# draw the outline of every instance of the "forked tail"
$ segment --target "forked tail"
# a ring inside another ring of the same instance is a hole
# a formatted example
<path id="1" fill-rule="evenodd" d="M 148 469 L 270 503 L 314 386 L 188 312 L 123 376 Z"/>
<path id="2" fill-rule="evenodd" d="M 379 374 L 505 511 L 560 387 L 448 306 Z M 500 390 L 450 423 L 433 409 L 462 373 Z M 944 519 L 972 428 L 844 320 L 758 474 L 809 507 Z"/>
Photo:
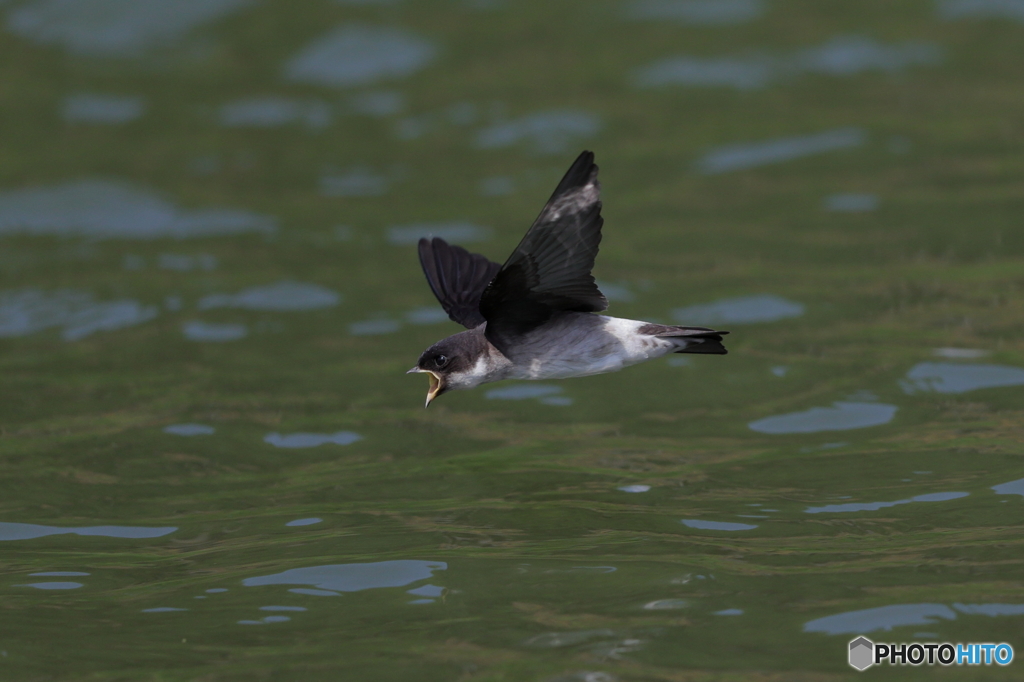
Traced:
<path id="1" fill-rule="evenodd" d="M 723 336 L 729 333 L 728 331 L 717 331 L 709 328 L 662 325 L 650 323 L 640 328 L 637 333 L 669 339 L 678 344 L 679 348 L 673 353 L 718 354 L 727 354 L 727 350 L 723 344 Z"/>

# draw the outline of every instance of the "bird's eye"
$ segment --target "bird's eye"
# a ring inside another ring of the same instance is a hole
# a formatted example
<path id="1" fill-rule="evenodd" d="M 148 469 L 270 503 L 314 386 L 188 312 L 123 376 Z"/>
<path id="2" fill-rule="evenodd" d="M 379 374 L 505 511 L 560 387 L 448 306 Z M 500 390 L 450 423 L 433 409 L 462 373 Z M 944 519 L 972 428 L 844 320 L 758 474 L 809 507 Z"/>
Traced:
<path id="1" fill-rule="evenodd" d="M 448 357 L 442 354 L 435 357 L 434 361 L 437 367 L 443 367 L 448 361 Z"/>

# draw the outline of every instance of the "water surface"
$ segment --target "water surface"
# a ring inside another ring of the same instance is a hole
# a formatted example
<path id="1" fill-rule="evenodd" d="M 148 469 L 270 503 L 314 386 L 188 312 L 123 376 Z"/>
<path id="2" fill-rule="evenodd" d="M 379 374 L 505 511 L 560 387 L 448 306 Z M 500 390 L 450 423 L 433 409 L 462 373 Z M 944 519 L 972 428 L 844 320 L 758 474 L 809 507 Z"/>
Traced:
<path id="1" fill-rule="evenodd" d="M 467 0 L 12 0 L 0 4 L 3 147 L 0 151 L 0 543 L 2 554 L 0 660 L 2 680 L 288 680 L 828 682 L 861 679 L 846 663 L 846 642 L 860 634 L 885 640 L 1007 641 L 1024 652 L 1021 430 L 1024 417 L 1020 111 L 1024 109 L 1024 26 L 1019 2 L 794 3 L 787 0 L 612 0 L 606 3 Z M 462 329 L 440 309 L 417 266 L 416 241 L 436 235 L 503 263 L 574 158 L 584 147 L 597 152 L 605 223 L 594 275 L 617 317 L 728 329 L 728 356 L 674 355 L 605 375 L 560 381 L 507 382 L 443 394 L 424 410 L 425 378 L 404 374 L 428 345 Z M 1017 663 L 1004 669 L 875 668 L 877 679 L 1020 679 Z"/>

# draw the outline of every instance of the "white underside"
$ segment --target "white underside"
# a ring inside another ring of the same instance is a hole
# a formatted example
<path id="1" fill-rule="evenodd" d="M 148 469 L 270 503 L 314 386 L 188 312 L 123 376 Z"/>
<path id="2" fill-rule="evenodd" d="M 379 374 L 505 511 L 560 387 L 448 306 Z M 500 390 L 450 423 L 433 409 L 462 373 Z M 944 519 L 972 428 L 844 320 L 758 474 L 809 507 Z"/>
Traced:
<path id="1" fill-rule="evenodd" d="M 649 323 L 612 317 L 586 314 L 593 324 L 581 325 L 567 325 L 562 329 L 546 329 L 543 334 L 546 340 L 557 338 L 559 343 L 540 342 L 527 345 L 522 354 L 517 356 L 508 378 L 536 380 L 585 376 L 617 371 L 625 367 L 671 353 L 685 346 L 687 342 L 682 338 L 675 337 L 665 338 L 638 334 L 636 330 Z"/>

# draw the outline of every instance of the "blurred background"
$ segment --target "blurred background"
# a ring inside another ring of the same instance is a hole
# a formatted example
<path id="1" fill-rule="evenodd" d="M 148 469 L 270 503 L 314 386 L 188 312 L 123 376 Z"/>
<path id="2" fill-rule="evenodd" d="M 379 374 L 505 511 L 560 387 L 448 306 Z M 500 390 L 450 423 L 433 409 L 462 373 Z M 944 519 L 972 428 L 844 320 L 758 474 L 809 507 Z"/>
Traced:
<path id="1" fill-rule="evenodd" d="M 852 680 L 846 643 L 860 633 L 881 641 L 1024 642 L 1024 461 L 1024 294 L 1024 0 L 558 0 L 7 0 L 0 3 L 0 426 L 0 677 L 12 680 L 760 680 Z M 596 151 L 607 223 L 595 273 L 616 317 L 729 328 L 728 357 L 674 356 L 613 374 L 559 382 L 501 383 L 446 395 L 424 411 L 425 380 L 404 375 L 427 345 L 458 330 L 433 300 L 414 254 L 418 238 L 433 234 L 502 262 L 521 237 L 579 151 Z M 931 677 L 937 669 L 875 669 L 880 679 Z M 1013 667 L 974 669 L 971 679 L 1017 679 Z"/>

